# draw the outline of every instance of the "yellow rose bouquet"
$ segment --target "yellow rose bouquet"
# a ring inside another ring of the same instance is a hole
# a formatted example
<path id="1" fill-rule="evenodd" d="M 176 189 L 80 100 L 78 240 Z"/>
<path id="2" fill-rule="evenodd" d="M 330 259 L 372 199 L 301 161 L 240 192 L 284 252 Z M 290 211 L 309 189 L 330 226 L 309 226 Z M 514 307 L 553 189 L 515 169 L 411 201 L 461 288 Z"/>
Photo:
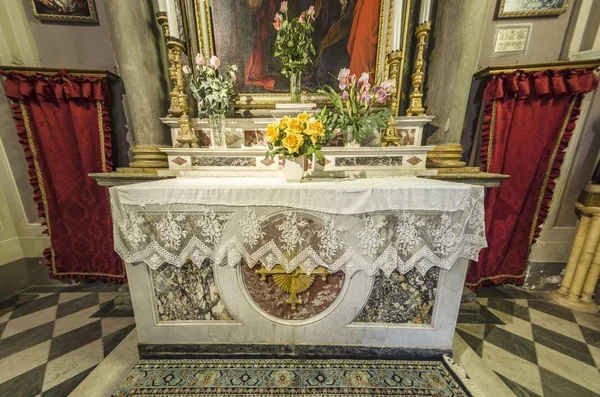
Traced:
<path id="1" fill-rule="evenodd" d="M 278 121 L 267 126 L 266 137 L 266 141 L 269 149 L 266 154 L 267 158 L 274 159 L 276 155 L 282 155 L 285 157 L 296 157 L 315 154 L 319 160 L 323 159 L 323 155 L 321 150 L 322 145 L 326 138 L 325 130 L 323 124 L 309 115 L 308 113 L 304 112 L 293 118 L 285 116 Z"/>

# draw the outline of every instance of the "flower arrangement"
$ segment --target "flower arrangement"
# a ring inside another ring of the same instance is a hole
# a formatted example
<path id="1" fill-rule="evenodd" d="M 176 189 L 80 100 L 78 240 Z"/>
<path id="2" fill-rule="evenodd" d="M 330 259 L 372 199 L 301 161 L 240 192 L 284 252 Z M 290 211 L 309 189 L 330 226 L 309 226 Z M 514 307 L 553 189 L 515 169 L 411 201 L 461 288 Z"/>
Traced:
<path id="1" fill-rule="evenodd" d="M 390 79 L 377 86 L 371 86 L 369 73 L 364 73 L 357 80 L 356 75 L 350 73 L 350 69 L 341 69 L 337 77 L 340 93 L 330 86 L 325 86 L 319 92 L 328 96 L 333 106 L 332 108 L 324 108 L 319 116 L 328 131 L 340 130 L 345 134 L 344 139 L 347 145 L 356 146 L 365 141 L 376 132 L 387 126 L 387 120 L 392 113 L 388 108 L 374 107 L 375 104 L 385 105 L 394 85 Z"/>
<path id="2" fill-rule="evenodd" d="M 266 139 L 268 146 L 266 157 L 272 159 L 277 155 L 282 155 L 285 157 L 297 157 L 305 155 L 310 155 L 314 153 L 318 159 L 323 159 L 323 155 L 321 151 L 322 145 L 325 139 L 325 130 L 323 124 L 305 112 L 304 112 L 295 117 L 284 116 L 278 121 L 267 126 Z"/>
<path id="3" fill-rule="evenodd" d="M 199 116 L 200 118 L 213 115 L 228 115 L 233 113 L 235 101 L 234 87 L 236 79 L 237 65 L 231 65 L 226 69 L 224 73 L 217 73 L 220 66 L 220 61 L 218 57 L 213 56 L 207 61 L 201 54 L 197 54 L 195 60 L 195 65 L 194 72 L 187 64 L 183 68 L 183 72 L 189 79 L 189 85 L 193 95 L 198 100 Z"/>
<path id="4" fill-rule="evenodd" d="M 274 55 L 279 58 L 282 65 L 281 73 L 289 77 L 292 95 L 292 102 L 299 102 L 300 82 L 300 75 L 303 69 L 312 62 L 312 59 L 316 54 L 312 41 L 311 34 L 314 29 L 312 22 L 315 20 L 315 7 L 311 6 L 298 17 L 291 19 L 288 16 L 288 1 L 282 1 L 279 10 L 275 15 L 273 25 L 277 33 Z"/>

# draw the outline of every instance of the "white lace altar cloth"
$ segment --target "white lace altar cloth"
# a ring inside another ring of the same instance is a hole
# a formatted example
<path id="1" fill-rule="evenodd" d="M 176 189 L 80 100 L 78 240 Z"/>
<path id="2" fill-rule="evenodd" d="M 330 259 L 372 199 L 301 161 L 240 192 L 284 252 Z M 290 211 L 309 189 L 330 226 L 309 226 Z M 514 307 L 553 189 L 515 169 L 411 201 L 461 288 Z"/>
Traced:
<path id="1" fill-rule="evenodd" d="M 125 261 L 131 263 L 144 262 L 155 270 L 165 262 L 179 267 L 189 260 L 199 267 L 206 259 L 233 266 L 244 260 L 251 268 L 260 262 L 269 270 L 279 263 L 288 273 L 299 267 L 308 273 L 321 265 L 333 272 L 341 270 L 350 275 L 361 270 L 372 276 L 380 270 L 389 276 L 395 268 L 403 274 L 416 267 L 423 274 L 433 266 L 449 270 L 458 258 L 477 259 L 479 251 L 486 246 L 484 223 L 484 187 L 415 178 L 387 178 L 331 180 L 292 184 L 273 178 L 210 178 L 192 179 L 179 178 L 110 188 L 115 248 Z"/>

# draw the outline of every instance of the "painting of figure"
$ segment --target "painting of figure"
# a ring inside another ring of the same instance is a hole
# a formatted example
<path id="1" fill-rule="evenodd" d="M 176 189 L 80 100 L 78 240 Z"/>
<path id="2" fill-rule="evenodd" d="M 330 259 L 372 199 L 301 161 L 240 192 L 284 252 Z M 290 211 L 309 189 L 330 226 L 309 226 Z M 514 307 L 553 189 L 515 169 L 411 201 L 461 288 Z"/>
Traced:
<path id="1" fill-rule="evenodd" d="M 94 0 L 30 0 L 34 16 L 38 19 L 45 21 L 65 22 L 88 23 L 97 24 L 98 22 Z"/>
<path id="2" fill-rule="evenodd" d="M 312 64 L 303 73 L 302 80 L 303 90 L 315 91 L 324 84 L 337 85 L 336 77 L 341 68 L 350 68 L 352 73 L 359 75 L 364 72 L 375 74 L 381 0 L 288 0 L 288 14 L 290 18 L 297 17 L 310 6 L 314 6 L 316 11 L 314 24 L 313 43 L 317 54 Z M 239 93 L 278 93 L 289 92 L 289 80 L 280 73 L 281 65 L 278 59 L 273 56 L 276 32 L 273 26 L 273 20 L 280 7 L 280 0 L 212 0 L 210 4 L 215 44 L 215 52 L 225 64 L 237 64 L 240 70 L 236 84 Z"/>
<path id="3" fill-rule="evenodd" d="M 569 0 L 499 0 L 497 18 L 537 17 L 535 16 L 555 16 L 566 12 L 569 4 Z"/>

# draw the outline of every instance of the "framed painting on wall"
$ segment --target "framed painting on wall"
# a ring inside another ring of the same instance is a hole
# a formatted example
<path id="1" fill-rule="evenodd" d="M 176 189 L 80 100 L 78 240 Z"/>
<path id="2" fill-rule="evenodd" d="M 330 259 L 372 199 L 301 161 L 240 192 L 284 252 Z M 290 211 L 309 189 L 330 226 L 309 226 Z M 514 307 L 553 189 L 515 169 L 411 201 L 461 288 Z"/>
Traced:
<path id="1" fill-rule="evenodd" d="M 97 24 L 98 20 L 94 0 L 30 0 L 31 6 L 35 17 L 42 21 Z"/>
<path id="2" fill-rule="evenodd" d="M 524 18 L 533 17 L 556 16 L 563 14 L 567 9 L 569 4 L 569 0 L 499 0 L 498 7 L 497 18 Z"/>
<path id="3" fill-rule="evenodd" d="M 401 43 L 406 43 L 407 25 L 403 22 L 406 17 L 402 12 L 411 1 L 385 0 L 297 0 L 288 2 L 289 18 L 297 17 L 310 6 L 314 6 L 316 11 L 314 25 L 313 42 L 317 54 L 313 62 L 302 75 L 303 100 L 322 104 L 327 98 L 317 93 L 318 89 L 325 84 L 336 87 L 339 69 L 350 68 L 352 73 L 359 75 L 363 72 L 369 72 L 377 82 L 388 78 L 387 55 L 390 51 L 390 38 L 393 25 L 399 22 L 403 29 Z M 276 32 L 273 26 L 273 19 L 280 7 L 280 0 L 195 0 L 196 22 L 199 46 L 204 56 L 217 55 L 223 64 L 235 64 L 239 69 L 236 88 L 240 98 L 238 108 L 268 108 L 279 102 L 289 101 L 289 79 L 280 72 L 281 64 L 273 54 Z M 394 9 L 393 4 L 399 4 L 398 9 Z"/>

